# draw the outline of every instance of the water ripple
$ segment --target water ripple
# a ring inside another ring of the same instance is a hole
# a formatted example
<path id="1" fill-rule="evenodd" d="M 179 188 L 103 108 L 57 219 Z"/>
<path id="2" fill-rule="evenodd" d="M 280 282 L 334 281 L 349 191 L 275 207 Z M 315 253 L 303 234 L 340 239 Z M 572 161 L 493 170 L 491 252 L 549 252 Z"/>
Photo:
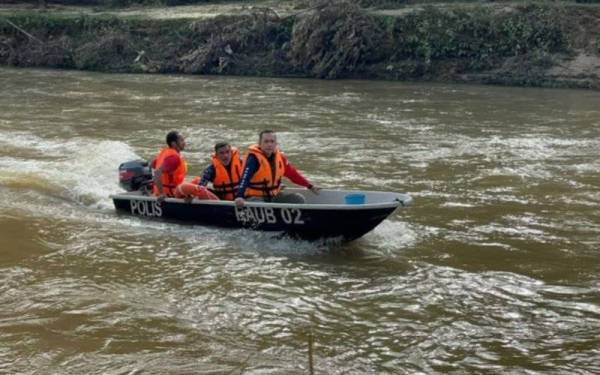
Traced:
<path id="1" fill-rule="evenodd" d="M 0 76 L 10 96 L 0 96 L 0 344 L 0 373 L 184 373 L 307 374 L 309 337 L 313 337 L 315 371 L 330 374 L 497 373 L 600 373 L 599 217 L 598 164 L 596 156 L 600 135 L 596 118 L 599 95 L 591 92 L 381 82 L 289 80 L 184 76 L 111 75 L 58 71 L 0 69 Z M 186 154 L 192 174 L 199 174 L 209 161 L 213 143 L 226 139 L 242 148 L 256 141 L 258 130 L 273 126 L 289 159 L 318 184 L 337 188 L 407 191 L 416 199 L 413 207 L 396 213 L 362 239 L 349 243 L 300 241 L 271 234 L 151 221 L 116 215 L 107 196 L 117 190 L 116 166 L 127 158 L 153 158 L 168 130 L 180 129 L 190 140 Z"/>

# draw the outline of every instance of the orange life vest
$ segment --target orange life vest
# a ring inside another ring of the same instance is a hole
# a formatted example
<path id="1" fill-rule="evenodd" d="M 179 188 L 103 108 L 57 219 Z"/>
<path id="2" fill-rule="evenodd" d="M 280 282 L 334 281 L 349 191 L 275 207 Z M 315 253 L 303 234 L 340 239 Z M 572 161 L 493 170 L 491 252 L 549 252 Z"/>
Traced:
<path id="1" fill-rule="evenodd" d="M 175 155 L 179 157 L 181 161 L 179 165 L 175 171 L 171 173 L 163 172 L 161 180 L 163 187 L 163 193 L 168 196 L 172 197 L 175 196 L 175 189 L 179 184 L 183 183 L 187 172 L 187 164 L 181 155 L 173 148 L 168 147 L 161 150 L 154 163 L 156 169 L 162 167 L 164 161 L 167 157 Z M 153 188 L 153 194 L 158 195 L 160 194 L 156 185 Z"/>
<path id="2" fill-rule="evenodd" d="M 261 149 L 257 145 L 253 145 L 248 148 L 247 154 L 244 160 L 244 169 L 245 169 L 249 154 L 254 155 L 258 161 L 259 165 L 258 169 L 251 179 L 245 193 L 245 197 L 259 197 L 268 198 L 276 196 L 281 190 L 281 180 L 285 171 L 284 159 L 280 150 L 276 149 L 273 155 L 275 159 L 274 164 L 274 170 L 271 166 L 267 157 Z"/>
<path id="3" fill-rule="evenodd" d="M 215 170 L 215 176 L 212 182 L 214 191 L 219 198 L 223 200 L 234 200 L 238 189 L 242 171 L 242 164 L 240 160 L 238 148 L 231 147 L 231 160 L 229 168 L 225 167 L 215 154 L 212 155 L 212 164 Z"/>

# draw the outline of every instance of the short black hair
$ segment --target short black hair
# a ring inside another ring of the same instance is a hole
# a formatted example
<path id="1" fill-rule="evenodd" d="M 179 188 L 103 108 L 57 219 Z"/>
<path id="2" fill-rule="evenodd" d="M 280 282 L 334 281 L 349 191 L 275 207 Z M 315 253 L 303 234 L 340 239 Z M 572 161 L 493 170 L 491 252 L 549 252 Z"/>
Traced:
<path id="1" fill-rule="evenodd" d="M 259 133 L 259 144 L 262 140 L 262 136 L 265 134 L 272 134 L 276 133 L 272 130 L 267 130 L 269 129 L 265 130 L 264 130 Z"/>
<path id="2" fill-rule="evenodd" d="M 179 136 L 180 136 L 178 131 L 171 131 L 167 134 L 166 138 L 166 142 L 169 147 L 170 147 L 172 142 L 177 142 Z"/>
<path id="3" fill-rule="evenodd" d="M 214 147 L 215 153 L 218 152 L 219 149 L 230 145 L 228 144 L 230 143 L 222 141 L 224 142 L 217 142 Z"/>

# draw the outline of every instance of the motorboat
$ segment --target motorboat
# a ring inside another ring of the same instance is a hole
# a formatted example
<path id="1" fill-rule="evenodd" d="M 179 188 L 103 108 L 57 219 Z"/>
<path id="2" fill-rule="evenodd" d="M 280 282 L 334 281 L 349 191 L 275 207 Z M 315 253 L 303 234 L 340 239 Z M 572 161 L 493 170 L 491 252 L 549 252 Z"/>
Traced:
<path id="1" fill-rule="evenodd" d="M 233 201 L 166 198 L 162 202 L 149 193 L 148 185 L 151 181 L 151 171 L 147 163 L 140 161 L 133 161 L 121 165 L 119 169 L 120 184 L 128 191 L 111 196 L 117 212 L 141 217 L 230 228 L 247 228 L 260 231 L 281 232 L 293 237 L 305 239 L 338 238 L 344 241 L 349 241 L 359 238 L 373 229 L 400 207 L 406 207 L 412 203 L 412 198 L 407 194 L 373 191 L 321 189 L 317 195 L 308 189 L 287 187 L 283 190 L 287 193 L 298 193 L 305 198 L 305 203 L 279 203 L 247 200 L 242 208 L 237 208 Z"/>

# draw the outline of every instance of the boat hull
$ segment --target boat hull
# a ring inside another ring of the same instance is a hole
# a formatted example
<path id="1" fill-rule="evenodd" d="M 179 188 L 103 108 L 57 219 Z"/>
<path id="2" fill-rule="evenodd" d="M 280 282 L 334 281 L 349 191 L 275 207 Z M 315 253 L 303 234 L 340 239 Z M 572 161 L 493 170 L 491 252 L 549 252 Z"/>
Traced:
<path id="1" fill-rule="evenodd" d="M 358 238 L 370 231 L 383 221 L 399 206 L 406 204 L 406 200 L 396 200 L 387 204 L 358 205 L 354 206 L 339 204 L 322 205 L 312 204 L 283 204 L 259 202 L 247 202 L 243 208 L 237 208 L 232 202 L 220 201 L 198 201 L 186 202 L 179 199 L 168 199 L 159 203 L 155 197 L 127 193 L 111 196 L 118 212 L 130 215 L 196 224 L 232 228 L 246 228 L 262 231 L 283 232 L 291 236 L 306 239 L 313 239 L 337 237 L 346 241 Z"/>

